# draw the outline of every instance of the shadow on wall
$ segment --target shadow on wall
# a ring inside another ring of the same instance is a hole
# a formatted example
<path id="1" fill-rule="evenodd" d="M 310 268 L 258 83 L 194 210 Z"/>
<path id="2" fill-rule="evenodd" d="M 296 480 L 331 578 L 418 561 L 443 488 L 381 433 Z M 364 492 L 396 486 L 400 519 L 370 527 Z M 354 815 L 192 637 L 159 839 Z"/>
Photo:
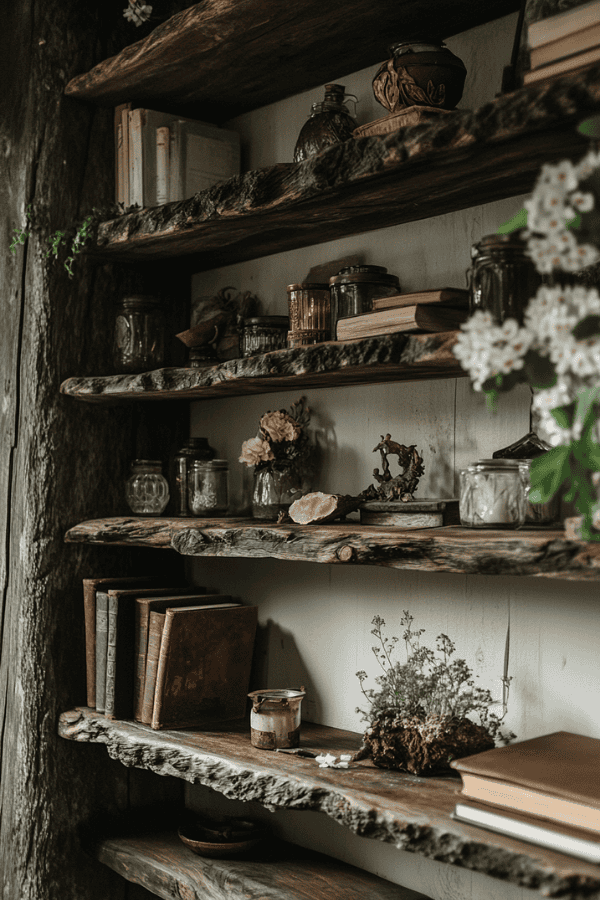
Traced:
<path id="1" fill-rule="evenodd" d="M 321 707 L 314 683 L 299 652 L 293 634 L 283 629 L 270 618 L 265 625 L 259 625 L 256 633 L 254 654 L 251 675 L 250 690 L 273 689 L 300 689 L 303 685 L 306 695 L 301 707 L 302 719 L 306 721 L 317 721 L 316 716 Z"/>

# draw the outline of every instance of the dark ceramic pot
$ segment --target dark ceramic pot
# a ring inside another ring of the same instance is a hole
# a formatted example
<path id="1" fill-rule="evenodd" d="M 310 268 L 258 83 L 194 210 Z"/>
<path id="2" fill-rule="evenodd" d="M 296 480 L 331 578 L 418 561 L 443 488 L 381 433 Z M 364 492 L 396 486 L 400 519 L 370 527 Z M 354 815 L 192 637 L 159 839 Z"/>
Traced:
<path id="1" fill-rule="evenodd" d="M 466 74 L 466 69 L 462 61 L 440 42 L 416 40 L 397 43 L 388 48 L 393 57 L 381 65 L 373 81 L 373 90 L 376 100 L 393 113 L 412 106 L 423 106 L 449 110 L 454 109 L 462 96 Z"/>

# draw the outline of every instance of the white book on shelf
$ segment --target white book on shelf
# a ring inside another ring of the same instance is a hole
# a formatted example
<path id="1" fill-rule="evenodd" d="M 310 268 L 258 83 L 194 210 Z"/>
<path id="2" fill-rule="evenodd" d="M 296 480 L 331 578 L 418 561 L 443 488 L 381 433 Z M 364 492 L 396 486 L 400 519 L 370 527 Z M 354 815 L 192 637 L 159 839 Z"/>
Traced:
<path id="1" fill-rule="evenodd" d="M 121 110 L 121 120 L 122 156 L 123 204 L 126 209 L 130 204 L 130 180 L 129 173 L 130 169 L 129 152 L 129 113 L 131 108 L 131 104 L 124 104 Z"/>
<path id="2" fill-rule="evenodd" d="M 123 175 L 123 131 L 121 121 L 116 125 L 116 182 L 115 197 L 117 204 L 124 204 Z"/>
<path id="3" fill-rule="evenodd" d="M 589 27 L 600 20 L 600 0 L 591 0 L 591 1 L 529 24 L 527 32 L 529 47 L 536 48 L 565 36 Z"/>
<path id="4" fill-rule="evenodd" d="M 169 202 L 170 151 L 170 129 L 167 125 L 156 128 L 156 202 L 158 206 Z"/>
<path id="5" fill-rule="evenodd" d="M 225 180 L 240 173 L 240 148 L 239 135 L 235 132 L 187 119 L 178 118 L 171 126 L 171 154 L 170 199 L 174 201 L 187 199 L 221 181 Z"/>

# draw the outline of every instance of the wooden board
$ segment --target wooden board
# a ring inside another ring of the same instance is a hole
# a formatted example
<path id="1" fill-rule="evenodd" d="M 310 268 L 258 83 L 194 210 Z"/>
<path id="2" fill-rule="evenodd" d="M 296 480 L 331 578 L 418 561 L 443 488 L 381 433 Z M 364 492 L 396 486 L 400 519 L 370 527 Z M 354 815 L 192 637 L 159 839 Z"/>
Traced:
<path id="1" fill-rule="evenodd" d="M 379 0 L 376 15 L 369 0 L 331 0 L 326 5 L 318 0 L 302 0 L 291 5 L 275 0 L 204 0 L 157 26 L 150 35 L 68 82 L 66 94 L 110 106 L 131 100 L 137 105 L 172 109 L 197 118 L 220 121 L 323 84 L 386 59 L 390 42 L 422 28 L 423 12 L 421 0 Z M 430 7 L 437 31 L 446 38 L 518 9 L 518 0 L 435 0 Z"/>
<path id="2" fill-rule="evenodd" d="M 279 525 L 263 523 L 252 519 L 202 519 L 192 524 L 189 519 L 161 518 L 110 518 L 82 522 L 68 530 L 65 541 L 72 543 L 142 546 L 175 550 L 185 556 L 266 558 L 270 557 L 292 561 L 308 561 L 321 563 L 375 565 L 411 570 L 468 574 L 535 576 L 576 580 L 596 580 L 600 575 L 600 544 L 566 540 L 562 530 L 541 528 L 513 530 L 482 530 L 451 526 L 436 528 L 402 530 L 383 526 L 362 526 L 355 522 L 325 525 Z"/>
<path id="3" fill-rule="evenodd" d="M 141 885 L 154 894 L 168 900 L 262 900 L 267 896 L 271 900 L 364 900 L 428 900 L 423 894 L 395 884 L 332 858 L 285 842 L 272 840 L 241 859 L 213 859 L 200 857 L 187 848 L 173 831 L 156 834 L 141 834 L 122 837 L 106 837 L 88 849 L 94 857 L 130 881 Z"/>
<path id="4" fill-rule="evenodd" d="M 110 755 L 128 766 L 141 766 L 163 775 L 175 775 L 190 782 L 207 785 L 233 799 L 256 800 L 268 808 L 308 809 L 322 812 L 360 836 L 395 844 L 397 848 L 481 872 L 554 896 L 579 900 L 600 900 L 600 869 L 590 864 L 454 821 L 449 817 L 460 795 L 460 777 L 422 778 L 377 768 L 369 761 L 353 762 L 348 769 L 321 768 L 312 760 L 255 748 L 250 744 L 248 723 L 233 724 L 226 730 L 152 732 L 151 728 L 130 722 L 114 722 L 88 708 L 76 708 L 60 716 L 59 735 L 70 740 L 105 744 Z M 301 729 L 301 746 L 335 754 L 355 751 L 360 744 L 360 734 L 303 722 Z"/>
<path id="5" fill-rule="evenodd" d="M 180 399 L 193 400 L 285 390 L 422 379 L 426 378 L 467 376 L 452 351 L 457 331 L 432 335 L 394 335 L 351 342 L 330 342 L 228 361 L 207 369 L 179 368 L 158 370 L 137 375 L 129 375 L 68 378 L 60 387 L 63 393 L 81 400 L 96 402 L 132 399 Z"/>
<path id="6" fill-rule="evenodd" d="M 404 129 L 387 136 L 376 136 L 340 143 L 302 163 L 271 166 L 222 183 L 181 202 L 131 213 L 100 225 L 95 252 L 103 258 L 154 259 L 192 255 L 194 271 L 217 268 L 237 262 L 445 213 L 531 191 L 543 163 L 583 156 L 589 143 L 575 131 L 575 123 L 600 109 L 600 65 L 581 72 L 504 95 L 474 111 L 458 111 L 431 124 Z"/>

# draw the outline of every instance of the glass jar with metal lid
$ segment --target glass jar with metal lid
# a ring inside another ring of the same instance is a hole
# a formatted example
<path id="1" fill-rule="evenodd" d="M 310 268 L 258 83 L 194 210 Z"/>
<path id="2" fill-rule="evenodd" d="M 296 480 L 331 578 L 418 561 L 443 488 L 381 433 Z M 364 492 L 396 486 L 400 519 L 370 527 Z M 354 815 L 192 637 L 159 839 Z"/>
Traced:
<path id="1" fill-rule="evenodd" d="M 274 316 L 259 316 L 244 319 L 241 338 L 241 352 L 243 357 L 249 357 L 287 347 L 287 334 L 289 327 L 289 318 L 285 316 Z"/>
<path id="2" fill-rule="evenodd" d="M 329 279 L 329 283 L 331 295 L 331 335 L 335 338 L 337 321 L 341 318 L 363 314 L 372 310 L 372 302 L 374 298 L 393 296 L 400 293 L 401 288 L 397 276 L 388 273 L 386 267 L 367 265 L 356 265 L 343 268 L 339 273 Z"/>
<path id="3" fill-rule="evenodd" d="M 138 373 L 161 367 L 164 362 L 164 318 L 160 298 L 147 295 L 131 295 L 123 298 L 116 316 L 113 350 L 113 363 L 117 373 Z"/>
<path id="4" fill-rule="evenodd" d="M 125 494 L 128 505 L 136 515 L 160 515 L 166 507 L 169 500 L 169 488 L 168 483 L 162 472 L 162 464 L 160 460 L 152 460 L 136 459 L 131 464 L 132 472 L 125 485 Z"/>
<path id="5" fill-rule="evenodd" d="M 188 472 L 192 461 L 207 461 L 215 458 L 216 452 L 209 444 L 206 437 L 192 437 L 187 440 L 174 457 L 173 468 L 173 476 L 175 500 L 175 516 L 191 516 L 188 506 Z"/>
<path id="6" fill-rule="evenodd" d="M 291 348 L 313 344 L 329 340 L 331 336 L 330 291 L 327 283 L 294 283 L 287 287 L 290 328 L 287 338 L 288 346 Z"/>
<path id="7" fill-rule="evenodd" d="M 213 459 L 211 460 L 192 460 L 189 466 L 188 483 L 188 506 L 192 515 L 206 517 L 224 515 L 228 508 L 228 461 L 223 459 Z"/>
<path id="8" fill-rule="evenodd" d="M 481 459 L 460 472 L 460 488 L 459 509 L 461 525 L 476 528 L 515 528 L 523 525 L 526 517 L 528 480 L 528 467 L 523 460 L 513 459 Z"/>
<path id="9" fill-rule="evenodd" d="M 514 318 L 522 325 L 524 312 L 530 298 L 534 296 L 542 281 L 541 275 L 537 272 L 532 261 L 526 254 L 526 243 L 517 231 L 511 234 L 493 234 L 482 237 L 471 249 L 472 264 L 467 273 L 470 313 L 480 310 L 491 313 L 496 322 L 500 324 L 507 318 Z"/>

